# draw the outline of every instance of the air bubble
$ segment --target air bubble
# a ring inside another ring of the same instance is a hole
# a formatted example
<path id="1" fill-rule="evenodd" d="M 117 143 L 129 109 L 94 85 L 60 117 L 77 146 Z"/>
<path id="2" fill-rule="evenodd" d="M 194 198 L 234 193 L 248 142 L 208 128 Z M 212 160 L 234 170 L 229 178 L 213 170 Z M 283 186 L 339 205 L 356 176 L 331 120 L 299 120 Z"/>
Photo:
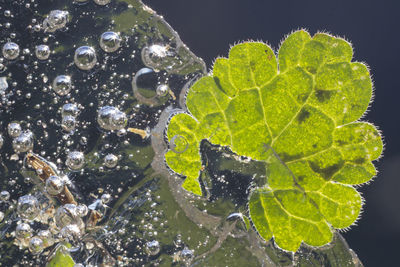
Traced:
<path id="1" fill-rule="evenodd" d="M 32 230 L 29 224 L 25 223 L 21 223 L 17 225 L 15 232 L 15 237 L 21 241 L 23 241 L 30 238 L 32 235 Z"/>
<path id="2" fill-rule="evenodd" d="M 35 49 L 35 53 L 36 57 L 40 60 L 47 60 L 49 57 L 51 52 L 49 46 L 47 45 L 37 45 Z"/>
<path id="3" fill-rule="evenodd" d="M 157 96 L 162 97 L 167 95 L 169 91 L 169 89 L 168 85 L 164 84 L 159 85 L 156 89 L 156 92 Z"/>
<path id="4" fill-rule="evenodd" d="M 116 155 L 112 154 L 107 154 L 104 159 L 104 165 L 109 168 L 114 168 L 118 163 L 118 157 Z"/>
<path id="5" fill-rule="evenodd" d="M 43 22 L 43 27 L 46 33 L 47 32 L 54 32 L 57 30 L 65 27 L 69 19 L 69 13 L 66 11 L 57 10 L 53 10 Z"/>
<path id="6" fill-rule="evenodd" d="M 55 216 L 56 225 L 61 229 L 68 225 L 74 224 L 79 226 L 80 228 L 83 227 L 83 222 L 79 215 L 77 207 L 75 204 L 65 204 L 57 209 Z"/>
<path id="7" fill-rule="evenodd" d="M 155 71 L 149 68 L 142 68 L 136 73 L 135 78 L 134 80 L 137 91 L 140 95 L 146 98 L 151 98 L 156 96 L 156 88 L 158 84 L 158 76 L 155 72 Z"/>
<path id="8" fill-rule="evenodd" d="M 127 117 L 125 113 L 120 111 L 116 108 L 111 106 L 105 106 L 101 108 L 100 108 L 98 112 L 98 115 L 97 120 L 99 124 L 100 127 L 106 130 L 120 130 L 124 128 L 127 124 Z"/>
<path id="9" fill-rule="evenodd" d="M 156 69 L 160 70 L 164 70 L 172 68 L 172 65 L 174 61 L 174 58 L 176 55 L 175 51 L 170 48 L 169 46 L 160 44 L 152 44 L 152 45 L 144 47 L 141 54 L 143 63 L 147 66 Z"/>
<path id="10" fill-rule="evenodd" d="M 146 243 L 146 250 L 147 254 L 152 256 L 157 255 L 160 251 L 160 245 L 158 241 L 157 240 L 153 240 Z"/>
<path id="11" fill-rule="evenodd" d="M 76 104 L 70 103 L 68 103 L 63 105 L 61 113 L 63 117 L 66 116 L 71 116 L 75 117 L 78 116 L 79 112 L 79 109 Z"/>
<path id="12" fill-rule="evenodd" d="M 42 239 L 38 237 L 32 237 L 29 243 L 29 250 L 32 254 L 36 255 L 42 252 L 44 248 L 44 245 Z"/>
<path id="13" fill-rule="evenodd" d="M 71 224 L 67 225 L 61 229 L 60 233 L 63 238 L 70 240 L 75 240 L 79 239 L 81 235 L 81 231 L 79 227 L 75 224 Z"/>
<path id="14" fill-rule="evenodd" d="M 63 116 L 62 119 L 61 125 L 64 131 L 69 132 L 73 131 L 74 130 L 76 125 L 76 121 L 75 117 L 68 115 L 67 116 Z"/>
<path id="15" fill-rule="evenodd" d="M 0 201 L 2 202 L 6 202 L 8 201 L 10 197 L 10 193 L 9 192 L 4 190 L 5 191 L 1 191 L 0 194 Z"/>
<path id="16" fill-rule="evenodd" d="M 101 197 L 101 201 L 105 204 L 109 203 L 111 201 L 111 197 L 112 198 L 110 194 L 103 194 Z"/>
<path id="17" fill-rule="evenodd" d="M 97 58 L 95 50 L 91 47 L 87 46 L 82 46 L 75 50 L 74 61 L 77 67 L 82 70 L 89 70 L 93 68 L 96 64 L 97 62 Z"/>
<path id="18" fill-rule="evenodd" d="M 38 215 L 40 211 L 39 204 L 37 198 L 33 196 L 29 195 L 26 195 L 19 198 L 18 201 L 17 207 L 17 211 L 20 217 L 28 220 L 32 220 L 36 218 Z"/>
<path id="19" fill-rule="evenodd" d="M 85 158 L 83 153 L 79 151 L 72 151 L 67 155 L 66 164 L 67 167 L 72 170 L 78 170 L 82 168 L 84 166 L 85 162 Z"/>
<path id="20" fill-rule="evenodd" d="M 48 230 L 40 230 L 37 235 L 43 242 L 44 247 L 48 247 L 53 245 L 55 241 L 50 231 Z"/>
<path id="21" fill-rule="evenodd" d="M 53 81 L 53 85 L 52 83 L 53 89 L 58 95 L 62 96 L 66 95 L 71 91 L 72 87 L 71 77 L 67 75 L 58 75 Z"/>
<path id="22" fill-rule="evenodd" d="M 50 176 L 46 181 L 45 187 L 47 193 L 53 196 L 60 194 L 63 190 L 64 188 L 65 182 L 61 177 L 57 176 Z"/>
<path id="23" fill-rule="evenodd" d="M 10 124 L 9 122 L 7 129 L 8 129 L 8 133 L 12 138 L 16 138 L 17 137 L 21 134 L 22 130 L 21 126 L 20 124 L 15 122 L 11 122 Z"/>
<path id="24" fill-rule="evenodd" d="M 101 35 L 100 40 L 100 47 L 106 52 L 110 52 L 108 53 L 114 52 L 120 48 L 121 44 L 121 38 L 118 33 L 112 32 L 105 32 Z"/>
<path id="25" fill-rule="evenodd" d="M 16 59 L 19 55 L 20 51 L 19 45 L 13 42 L 7 42 L 7 43 L 3 45 L 2 51 L 3 57 L 7 59 L 8 60 L 12 60 Z"/>
<path id="26" fill-rule="evenodd" d="M 81 204 L 77 206 L 77 213 L 79 217 L 83 217 L 87 215 L 88 213 L 88 207 L 86 205 L 82 204 Z"/>
<path id="27" fill-rule="evenodd" d="M 33 149 L 34 142 L 33 139 L 33 133 L 30 131 L 27 131 L 23 132 L 17 137 L 13 140 L 12 144 L 14 151 L 18 153 L 22 153 L 30 151 Z"/>

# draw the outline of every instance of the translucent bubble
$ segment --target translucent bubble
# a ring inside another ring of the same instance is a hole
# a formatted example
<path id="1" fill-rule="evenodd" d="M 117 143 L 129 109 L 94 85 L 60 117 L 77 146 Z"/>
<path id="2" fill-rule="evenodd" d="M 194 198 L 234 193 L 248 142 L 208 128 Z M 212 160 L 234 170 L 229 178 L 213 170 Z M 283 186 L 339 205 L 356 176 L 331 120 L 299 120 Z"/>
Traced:
<path id="1" fill-rule="evenodd" d="M 30 238 L 32 235 L 32 230 L 29 224 L 25 223 L 21 223 L 17 225 L 15 232 L 15 236 L 17 239 L 22 240 Z"/>
<path id="2" fill-rule="evenodd" d="M 111 106 L 104 106 L 99 109 L 98 114 L 97 120 L 98 122 L 100 127 L 106 130 L 119 130 L 125 127 L 127 123 L 127 118 L 126 114 L 120 111 L 116 108 Z"/>
<path id="3" fill-rule="evenodd" d="M 152 256 L 157 255 L 159 253 L 160 249 L 160 245 L 158 241 L 156 240 L 152 240 L 154 241 L 150 241 L 146 243 L 146 250 L 147 254 L 151 255 Z"/>
<path id="4" fill-rule="evenodd" d="M 185 152 L 188 148 L 188 142 L 186 138 L 180 135 L 176 135 L 170 139 L 170 148 L 173 152 L 177 153 L 181 153 Z"/>
<path id="5" fill-rule="evenodd" d="M 8 60 L 12 60 L 16 59 L 19 55 L 20 51 L 19 45 L 13 42 L 7 42 L 7 43 L 3 45 L 2 51 L 3 57 L 7 59 Z"/>
<path id="6" fill-rule="evenodd" d="M 3 136 L 0 134 L 0 148 L 3 146 L 4 142 Z"/>
<path id="7" fill-rule="evenodd" d="M 147 66 L 156 69 L 162 70 L 172 68 L 172 64 L 173 64 L 176 53 L 168 46 L 160 44 L 152 44 L 152 45 L 144 47 L 141 54 L 143 63 Z"/>
<path id="8" fill-rule="evenodd" d="M 82 70 L 89 70 L 93 68 L 96 64 L 97 62 L 97 58 L 95 50 L 91 47 L 87 46 L 82 46 L 75 50 L 74 61 L 77 67 Z"/>
<path id="9" fill-rule="evenodd" d="M 36 46 L 35 50 L 35 54 L 38 59 L 41 60 L 47 60 L 49 57 L 51 52 L 49 46 L 44 44 Z"/>
<path id="10" fill-rule="evenodd" d="M 78 170 L 82 168 L 84 166 L 85 162 L 85 158 L 83 153 L 79 151 L 71 151 L 67 156 L 66 162 L 66 166 L 72 170 Z"/>
<path id="11" fill-rule="evenodd" d="M 76 125 L 76 121 L 75 117 L 68 115 L 67 116 L 63 116 L 62 119 L 61 125 L 64 131 L 69 132 L 73 131 L 74 130 Z"/>
<path id="12" fill-rule="evenodd" d="M 58 95 L 62 96 L 66 95 L 70 92 L 72 88 L 72 84 L 71 77 L 67 75 L 59 75 L 53 80 L 53 84 L 52 85 L 53 89 Z"/>
<path id="13" fill-rule="evenodd" d="M 8 127 L 8 134 L 12 137 L 14 138 L 19 136 L 21 134 L 22 130 L 22 129 L 20 124 L 15 122 L 11 122 L 10 124 L 9 122 L 7 129 Z"/>
<path id="14" fill-rule="evenodd" d="M 93 202 L 93 203 L 88 206 L 88 209 L 91 210 L 98 212 L 101 216 L 104 216 L 106 212 L 106 207 L 101 199 L 98 199 Z"/>
<path id="15" fill-rule="evenodd" d="M 38 215 L 40 211 L 40 209 L 38 201 L 36 197 L 29 195 L 24 195 L 19 198 L 18 201 L 17 207 L 17 211 L 20 217 L 26 219 L 31 220 L 35 219 Z"/>
<path id="16" fill-rule="evenodd" d="M 107 154 L 104 159 L 104 165 L 109 168 L 114 168 L 118 163 L 118 157 L 116 155 L 112 154 Z"/>
<path id="17" fill-rule="evenodd" d="M 57 227 L 61 229 L 66 226 L 72 224 L 78 225 L 80 228 L 83 227 L 83 222 L 79 215 L 77 207 L 75 204 L 65 204 L 57 209 L 55 216 L 55 219 Z"/>
<path id="18" fill-rule="evenodd" d="M 1 210 L 0 213 L 0 224 L 3 220 L 5 215 Z"/>
<path id="19" fill-rule="evenodd" d="M 73 240 L 79 239 L 81 236 L 81 229 L 75 224 L 69 224 L 62 228 L 60 232 L 61 236 L 66 239 Z"/>
<path id="20" fill-rule="evenodd" d="M 100 47 L 106 52 L 114 52 L 120 48 L 121 44 L 121 38 L 118 33 L 112 32 L 105 32 L 101 35 L 100 40 Z"/>
<path id="21" fill-rule="evenodd" d="M 162 97 L 167 95 L 169 91 L 169 89 L 168 85 L 164 84 L 159 85 L 156 89 L 156 93 L 158 97 L 159 96 Z"/>
<path id="22" fill-rule="evenodd" d="M 33 139 L 33 135 L 31 131 L 24 131 L 26 132 L 22 132 L 18 137 L 13 140 L 12 144 L 14 151 L 18 153 L 22 153 L 30 151 L 33 149 L 34 142 Z"/>
<path id="23" fill-rule="evenodd" d="M 61 113 L 63 117 L 66 116 L 71 116 L 75 117 L 78 116 L 79 112 L 79 109 L 76 104 L 70 103 L 66 103 L 68 104 L 64 104 L 62 108 L 62 113 Z"/>
<path id="24" fill-rule="evenodd" d="M 43 27 L 46 32 L 53 32 L 66 26 L 67 23 L 69 19 L 69 13 L 66 11 L 57 10 L 53 10 L 43 22 Z"/>
<path id="25" fill-rule="evenodd" d="M 88 213 L 88 207 L 86 205 L 82 204 L 81 204 L 77 206 L 77 213 L 79 217 L 83 217 L 87 215 Z"/>
<path id="26" fill-rule="evenodd" d="M 94 0 L 95 3 L 99 5 L 106 5 L 110 3 L 112 1 L 110 0 Z"/>
<path id="27" fill-rule="evenodd" d="M 48 247 L 53 245 L 55 242 L 53 237 L 50 231 L 48 230 L 40 230 L 37 235 L 37 236 L 43 241 L 44 247 Z"/>
<path id="28" fill-rule="evenodd" d="M 59 194 L 63 191 L 65 184 L 65 182 L 61 177 L 57 176 L 50 176 L 46 181 L 45 188 L 48 194 L 52 195 L 54 196 Z"/>
<path id="29" fill-rule="evenodd" d="M 151 98 L 156 96 L 156 88 L 158 85 L 158 76 L 153 69 L 147 68 L 142 68 L 136 73 L 134 81 L 137 90 L 140 95 L 146 98 Z"/>
<path id="30" fill-rule="evenodd" d="M 106 204 L 110 202 L 112 197 L 110 196 L 112 195 L 105 193 L 107 194 L 103 194 L 101 197 L 102 202 L 105 204 Z"/>
<path id="31" fill-rule="evenodd" d="M 10 197 L 10 193 L 9 192 L 4 190 L 5 191 L 1 191 L 0 194 L 0 201 L 4 202 L 8 201 Z"/>
<path id="32" fill-rule="evenodd" d="M 30 239 L 29 246 L 29 251 L 33 254 L 35 255 L 41 253 L 43 251 L 44 247 L 44 245 L 42 239 L 38 237 L 34 237 Z"/>
<path id="33" fill-rule="evenodd" d="M 181 252 L 180 255 L 180 257 L 185 264 L 188 265 L 191 263 L 194 257 L 194 251 L 189 249 L 185 247 Z"/>

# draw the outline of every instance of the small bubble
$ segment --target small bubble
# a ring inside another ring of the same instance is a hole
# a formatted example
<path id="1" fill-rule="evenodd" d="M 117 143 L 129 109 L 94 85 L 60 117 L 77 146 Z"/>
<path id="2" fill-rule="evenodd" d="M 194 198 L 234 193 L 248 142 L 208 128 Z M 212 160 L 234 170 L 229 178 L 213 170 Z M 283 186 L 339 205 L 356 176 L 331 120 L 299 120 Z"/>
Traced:
<path id="1" fill-rule="evenodd" d="M 65 27 L 69 19 L 69 13 L 66 11 L 56 10 L 52 10 L 45 20 L 43 22 L 43 28 L 44 28 L 46 32 L 54 32 L 59 29 Z"/>
<path id="2" fill-rule="evenodd" d="M 9 60 L 13 60 L 17 58 L 19 56 L 20 50 L 19 45 L 13 42 L 7 42 L 7 43 L 3 45 L 2 51 L 3 57 Z"/>
<path id="3" fill-rule="evenodd" d="M 44 248 L 44 245 L 42 239 L 38 237 L 32 237 L 29 243 L 29 250 L 32 254 L 36 255 L 42 252 Z"/>
<path id="4" fill-rule="evenodd" d="M 62 96 L 66 95 L 71 91 L 72 87 L 71 77 L 67 75 L 59 75 L 53 80 L 53 84 L 52 85 L 53 89 L 58 95 Z"/>
<path id="5" fill-rule="evenodd" d="M 152 256 L 157 255 L 159 253 L 160 249 L 160 245 L 158 241 L 156 240 L 152 240 L 154 241 L 150 241 L 146 243 L 146 250 L 147 254 L 151 255 Z"/>
<path id="6" fill-rule="evenodd" d="M 97 62 L 97 58 L 95 50 L 91 47 L 87 46 L 82 46 L 75 50 L 74 61 L 77 67 L 82 70 L 89 70 L 93 68 Z"/>
<path id="7" fill-rule="evenodd" d="M 111 195 L 109 194 L 103 194 L 101 197 L 102 202 L 105 204 L 109 203 L 111 200 Z"/>
<path id="8" fill-rule="evenodd" d="M 51 52 L 49 46 L 44 44 L 36 46 L 35 50 L 35 54 L 38 59 L 41 60 L 47 60 L 49 57 Z"/>
<path id="9" fill-rule="evenodd" d="M 99 124 L 100 127 L 106 130 L 120 130 L 124 128 L 127 124 L 127 117 L 125 113 L 120 111 L 116 108 L 111 106 L 104 106 L 99 109 L 98 114 L 97 120 Z"/>
<path id="10" fill-rule="evenodd" d="M 82 168 L 84 166 L 85 162 L 85 158 L 83 153 L 79 151 L 71 151 L 67 156 L 66 162 L 66 166 L 72 170 L 78 170 Z"/>
<path id="11" fill-rule="evenodd" d="M 106 52 L 110 52 L 108 53 L 114 52 L 120 48 L 121 44 L 121 38 L 117 33 L 113 32 L 105 32 L 101 35 L 100 40 L 100 47 Z"/>
<path id="12" fill-rule="evenodd" d="M 114 168 L 118 163 L 118 157 L 116 155 L 112 154 L 107 154 L 104 159 L 104 165 L 109 168 Z"/>
<path id="13" fill-rule="evenodd" d="M 57 209 L 55 216 L 55 219 L 57 227 L 61 229 L 66 226 L 69 225 L 74 224 L 80 226 L 78 227 L 83 227 L 84 223 L 83 222 L 79 215 L 77 207 L 75 204 L 65 204 Z"/>
<path id="14" fill-rule="evenodd" d="M 82 204 L 81 204 L 77 206 L 77 213 L 79 217 L 83 217 L 87 215 L 88 213 L 88 207 L 86 205 Z"/>
<path id="15" fill-rule="evenodd" d="M 31 220 L 35 219 L 38 215 L 40 211 L 39 204 L 37 198 L 33 196 L 29 195 L 21 196 L 18 200 L 17 209 L 19 216 L 25 219 Z"/>
<path id="16" fill-rule="evenodd" d="M 157 96 L 162 97 L 167 95 L 169 91 L 169 89 L 168 85 L 164 84 L 159 85 L 156 89 L 156 92 Z"/>
<path id="17" fill-rule="evenodd" d="M 17 137 L 13 140 L 12 144 L 14 151 L 18 153 L 22 153 L 30 151 L 33 149 L 34 142 L 33 141 L 33 133 L 30 131 L 27 131 L 23 132 Z"/>
<path id="18" fill-rule="evenodd" d="M 61 229 L 60 233 L 63 238 L 70 240 L 75 240 L 79 239 L 81 235 L 81 231 L 79 227 L 75 224 L 68 224 Z"/>
<path id="19" fill-rule="evenodd" d="M 78 116 L 79 112 L 79 109 L 76 104 L 70 103 L 68 103 L 63 105 L 61 113 L 63 117 L 66 116 L 71 116 L 75 117 Z"/>
<path id="20" fill-rule="evenodd" d="M 0 201 L 4 202 L 8 201 L 10 197 L 10 193 L 9 192 L 4 190 L 5 191 L 1 191 L 0 194 Z"/>
<path id="21" fill-rule="evenodd" d="M 74 130 L 76 125 L 76 121 L 75 117 L 68 115 L 62 117 L 62 121 L 61 125 L 64 131 L 69 132 L 73 131 Z"/>
<path id="22" fill-rule="evenodd" d="M 29 224 L 25 223 L 21 223 L 16 226 L 15 234 L 16 238 L 20 240 L 24 240 L 30 238 L 32 235 L 32 230 Z"/>
<path id="23" fill-rule="evenodd" d="M 147 66 L 156 69 L 161 70 L 165 70 L 171 68 L 176 54 L 170 47 L 165 45 L 159 44 L 152 44 L 152 45 L 144 47 L 142 50 L 141 54 L 143 63 Z"/>
<path id="24" fill-rule="evenodd" d="M 37 235 L 43 242 L 44 246 L 44 247 L 48 247 L 53 245 L 55 241 L 50 231 L 48 230 L 40 230 Z"/>
<path id="25" fill-rule="evenodd" d="M 22 129 L 20 124 L 15 122 L 11 122 L 13 123 L 9 123 L 7 129 L 8 127 L 8 133 L 11 137 L 15 138 L 19 136 L 21 134 L 22 130 Z"/>

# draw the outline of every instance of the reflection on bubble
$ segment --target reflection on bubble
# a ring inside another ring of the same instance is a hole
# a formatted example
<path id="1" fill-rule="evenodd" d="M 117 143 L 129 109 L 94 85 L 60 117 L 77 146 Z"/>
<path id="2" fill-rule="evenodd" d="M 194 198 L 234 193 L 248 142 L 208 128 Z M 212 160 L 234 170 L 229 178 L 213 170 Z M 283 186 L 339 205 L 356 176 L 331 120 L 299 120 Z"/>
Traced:
<path id="1" fill-rule="evenodd" d="M 66 116 L 71 116 L 75 117 L 78 116 L 79 112 L 79 109 L 76 104 L 70 103 L 68 103 L 63 105 L 61 113 L 63 117 Z"/>
<path id="2" fill-rule="evenodd" d="M 24 195 L 26 196 L 23 196 L 18 199 L 17 208 L 18 213 L 20 217 L 25 218 L 23 219 L 31 220 L 35 219 L 38 215 L 40 211 L 39 204 L 37 198 L 33 196 L 29 195 Z"/>
<path id="3" fill-rule="evenodd" d="M 11 122 L 10 124 L 9 122 L 7 129 L 8 127 L 8 134 L 13 138 L 17 137 L 21 134 L 22 130 L 21 126 L 20 124 L 15 122 Z"/>
<path id="4" fill-rule="evenodd" d="M 104 158 L 104 165 L 109 168 L 114 168 L 118 163 L 118 157 L 116 155 L 112 154 L 107 154 Z"/>
<path id="5" fill-rule="evenodd" d="M 159 85 L 156 89 L 156 93 L 158 97 L 159 96 L 162 97 L 167 95 L 169 91 L 169 89 L 168 85 L 164 84 Z"/>
<path id="6" fill-rule="evenodd" d="M 158 254 L 160 250 L 160 245 L 158 241 L 156 240 L 152 240 L 154 241 L 150 241 L 146 243 L 146 250 L 147 254 L 153 256 Z"/>
<path id="7" fill-rule="evenodd" d="M 7 59 L 8 60 L 12 60 L 16 59 L 19 55 L 20 51 L 19 45 L 13 42 L 7 42 L 7 43 L 3 45 L 2 51 L 3 57 Z"/>
<path id="8" fill-rule="evenodd" d="M 71 77 L 67 75 L 58 75 L 53 81 L 53 85 L 52 83 L 53 89 L 58 95 L 62 96 L 66 95 L 71 91 L 72 87 Z"/>
<path id="9" fill-rule="evenodd" d="M 14 151 L 18 153 L 22 153 L 30 151 L 33 149 L 34 142 L 33 139 L 33 135 L 31 131 L 27 131 L 23 132 L 17 137 L 13 140 L 12 144 Z"/>
<path id="10" fill-rule="evenodd" d="M 54 32 L 59 29 L 61 29 L 65 27 L 69 19 L 69 12 L 67 11 L 56 10 L 52 10 L 45 20 L 43 22 L 43 27 L 46 33 L 47 32 Z"/>
<path id="11" fill-rule="evenodd" d="M 38 59 L 41 60 L 47 60 L 49 57 L 51 52 L 49 46 L 44 44 L 36 46 L 35 50 L 35 54 Z"/>
<path id="12" fill-rule="evenodd" d="M 73 151 L 69 153 L 68 153 L 65 165 L 72 170 L 78 170 L 82 168 L 84 166 L 85 162 L 85 158 L 83 153 L 79 151 Z"/>
<path id="13" fill-rule="evenodd" d="M 50 176 L 46 181 L 45 187 L 48 194 L 52 195 L 53 196 L 60 194 L 63 191 L 65 183 L 63 179 L 61 177 L 57 176 Z"/>
<path id="14" fill-rule="evenodd" d="M 29 251 L 34 255 L 36 255 L 42 252 L 44 248 L 44 245 L 42 239 L 38 237 L 32 237 L 29 243 Z"/>
<path id="15" fill-rule="evenodd" d="M 69 132 L 73 131 L 74 130 L 76 125 L 76 121 L 75 117 L 68 115 L 62 117 L 62 121 L 61 125 L 64 131 Z"/>
<path id="16" fill-rule="evenodd" d="M 120 48 L 121 44 L 121 38 L 118 33 L 112 32 L 105 32 L 101 35 L 100 40 L 100 47 L 106 52 L 114 52 Z"/>
<path id="17" fill-rule="evenodd" d="M 91 47 L 87 46 L 82 46 L 75 50 L 74 60 L 75 64 L 79 69 L 84 70 L 89 70 L 93 68 L 96 64 L 97 62 L 97 58 L 95 50 Z"/>
<path id="18" fill-rule="evenodd" d="M 127 124 L 127 117 L 125 113 L 112 106 L 104 106 L 99 109 L 98 114 L 97 120 L 98 122 L 100 127 L 106 130 L 120 130 L 124 128 Z"/>

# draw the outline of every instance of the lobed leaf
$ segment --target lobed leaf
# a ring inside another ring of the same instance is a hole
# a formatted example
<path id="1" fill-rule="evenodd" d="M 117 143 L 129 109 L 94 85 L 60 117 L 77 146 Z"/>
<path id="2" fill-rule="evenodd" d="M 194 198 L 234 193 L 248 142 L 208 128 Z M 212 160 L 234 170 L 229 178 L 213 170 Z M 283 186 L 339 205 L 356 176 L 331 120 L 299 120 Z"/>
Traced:
<path id="1" fill-rule="evenodd" d="M 290 34 L 282 44 L 278 52 L 278 60 L 270 47 L 262 43 L 243 43 L 235 46 L 230 50 L 229 57 L 216 59 L 212 75 L 202 78 L 193 85 L 188 94 L 186 102 L 189 113 L 180 113 L 171 118 L 167 132 L 171 148 L 166 154 L 166 162 L 172 170 L 186 177 L 183 188 L 201 196 L 201 190 L 198 179 L 201 168 L 200 143 L 204 138 L 217 145 L 229 146 L 234 153 L 267 163 L 267 184 L 253 191 L 249 199 L 249 209 L 251 220 L 261 236 L 266 240 L 274 237 L 277 245 L 286 250 L 296 251 L 302 242 L 312 246 L 321 246 L 332 241 L 334 228 L 341 229 L 349 227 L 358 218 L 362 204 L 361 195 L 352 187 L 370 180 L 377 174 L 372 161 L 378 159 L 382 152 L 382 142 L 379 132 L 372 124 L 358 121 L 366 111 L 372 96 L 372 83 L 368 69 L 363 63 L 351 62 L 353 53 L 351 45 L 345 40 L 321 33 L 311 37 L 308 32 L 302 30 Z"/>

